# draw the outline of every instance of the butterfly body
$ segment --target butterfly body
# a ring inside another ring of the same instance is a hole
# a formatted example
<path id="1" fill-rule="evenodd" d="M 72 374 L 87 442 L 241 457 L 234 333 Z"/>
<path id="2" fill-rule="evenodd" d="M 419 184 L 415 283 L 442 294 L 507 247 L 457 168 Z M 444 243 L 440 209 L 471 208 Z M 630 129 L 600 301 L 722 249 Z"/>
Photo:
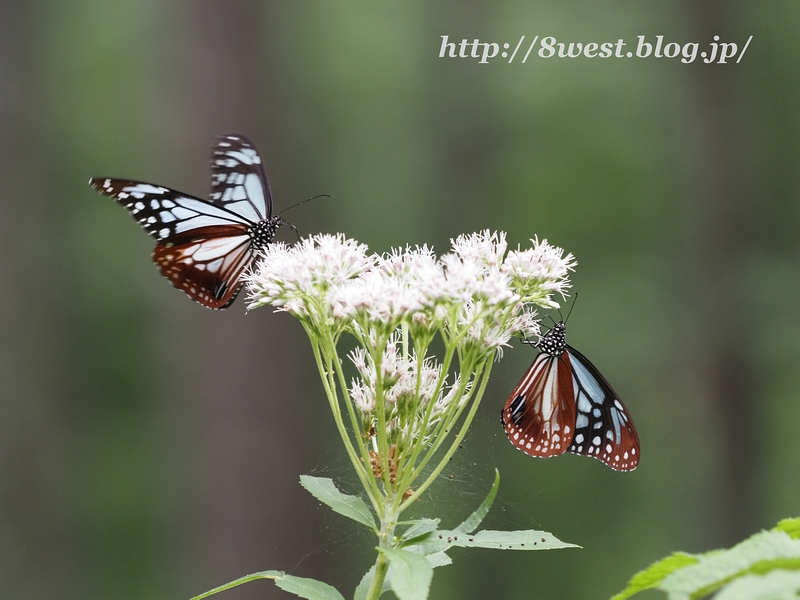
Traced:
<path id="1" fill-rule="evenodd" d="M 546 458 L 567 452 L 599 459 L 613 469 L 623 471 L 634 470 L 639 463 L 639 440 L 632 419 L 616 393 L 592 363 L 582 354 L 567 344 L 564 322 L 559 322 L 536 344 L 540 352 L 520 382 L 512 392 L 501 412 L 501 421 L 509 439 L 517 448 L 532 456 Z"/>
<path id="2" fill-rule="evenodd" d="M 153 257 L 162 274 L 194 300 L 209 308 L 222 309 L 230 305 L 241 287 L 240 276 L 254 262 L 260 250 L 272 242 L 278 229 L 286 223 L 279 215 L 272 215 L 272 200 L 268 182 L 259 154 L 252 143 L 242 135 L 233 133 L 219 136 L 211 147 L 212 188 L 209 200 L 201 199 L 166 187 L 138 181 L 95 177 L 89 181 L 92 187 L 122 204 L 156 241 Z"/>

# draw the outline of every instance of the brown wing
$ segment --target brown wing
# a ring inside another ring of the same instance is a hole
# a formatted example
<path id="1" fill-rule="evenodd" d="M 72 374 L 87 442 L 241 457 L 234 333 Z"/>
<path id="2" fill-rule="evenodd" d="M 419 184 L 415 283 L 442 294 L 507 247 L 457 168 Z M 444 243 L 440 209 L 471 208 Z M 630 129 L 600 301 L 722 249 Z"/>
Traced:
<path id="1" fill-rule="evenodd" d="M 226 308 L 234 299 L 241 286 L 240 278 L 242 274 L 251 264 L 255 257 L 246 228 L 230 226 L 228 227 L 214 227 L 213 233 L 200 230 L 193 231 L 191 236 L 173 238 L 174 242 L 157 244 L 154 251 L 153 258 L 163 275 L 168 278 L 175 287 L 182 290 L 194 300 L 209 308 L 216 309 Z"/>
<path id="2" fill-rule="evenodd" d="M 550 457 L 562 454 L 567 450 L 573 438 L 575 421 L 575 397 L 568 353 L 564 352 L 558 357 L 542 352 L 537 357 L 520 382 L 510 395 L 501 413 L 501 420 L 509 439 L 517 448 L 534 457 Z"/>

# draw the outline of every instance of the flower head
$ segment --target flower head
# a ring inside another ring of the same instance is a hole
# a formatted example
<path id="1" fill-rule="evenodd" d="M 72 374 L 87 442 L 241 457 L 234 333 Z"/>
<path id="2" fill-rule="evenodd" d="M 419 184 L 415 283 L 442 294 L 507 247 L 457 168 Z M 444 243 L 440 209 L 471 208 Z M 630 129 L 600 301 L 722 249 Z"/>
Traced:
<path id="1" fill-rule="evenodd" d="M 540 325 L 532 306 L 557 307 L 552 296 L 569 288 L 568 272 L 576 265 L 573 257 L 537 238 L 530 249 L 508 252 L 505 233 L 486 231 L 462 235 L 451 241 L 451 251 L 438 259 L 429 246 L 397 248 L 383 255 L 369 255 L 366 246 L 340 235 L 316 235 L 291 246 L 277 242 L 266 247 L 254 272 L 246 276 L 251 309 L 268 303 L 301 319 L 315 344 L 315 355 L 333 407 L 340 402 L 335 383 L 347 387 L 341 391 L 349 407 L 353 428 L 374 441 L 373 453 L 382 448 L 382 467 L 403 478 L 407 448 L 418 447 L 412 454 L 419 457 L 421 445 L 430 443 L 429 450 L 439 447 L 433 438 L 447 433 L 478 389 L 485 389 L 485 378 L 493 358 L 499 358 L 513 336 L 538 337 Z M 357 347 L 348 354 L 357 372 L 349 386 L 336 347 L 344 331 L 354 336 Z M 445 347 L 445 360 L 438 360 L 430 352 L 437 333 Z M 394 447 L 390 466 L 387 451 Z"/>
<path id="2" fill-rule="evenodd" d="M 323 234 L 307 238 L 292 246 L 281 243 L 269 244 L 263 251 L 255 270 L 244 277 L 249 293 L 249 309 L 271 304 L 298 317 L 322 319 L 327 308 L 329 292 L 372 267 L 373 257 L 367 256 L 367 247 L 351 239 L 346 239 L 342 234 L 332 235 Z"/>
<path id="3" fill-rule="evenodd" d="M 552 293 L 558 293 L 564 296 L 566 291 L 570 286 L 568 280 L 568 272 L 574 270 L 576 262 L 572 254 L 564 255 L 563 249 L 552 246 L 545 240 L 540 241 L 536 238 L 532 239 L 533 247 L 523 251 L 518 250 L 509 252 L 501 270 L 512 278 L 514 287 L 519 295 L 527 302 L 534 302 L 549 308 L 555 308 L 559 305 L 552 300 Z"/>

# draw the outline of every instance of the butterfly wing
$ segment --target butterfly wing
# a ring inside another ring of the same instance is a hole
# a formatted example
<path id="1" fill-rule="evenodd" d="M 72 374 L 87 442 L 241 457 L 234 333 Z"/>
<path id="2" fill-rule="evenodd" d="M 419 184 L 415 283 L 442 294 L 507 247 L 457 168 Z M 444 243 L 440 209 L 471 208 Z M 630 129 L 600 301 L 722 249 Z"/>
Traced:
<path id="1" fill-rule="evenodd" d="M 536 358 L 520 382 L 510 395 L 501 413 L 501 420 L 509 439 L 517 448 L 534 457 L 550 457 L 563 454 L 573 439 L 575 419 L 575 399 L 569 357 L 565 351 L 559 356 L 554 356 L 542 351 Z"/>
<path id="2" fill-rule="evenodd" d="M 194 300 L 212 309 L 224 309 L 232 303 L 241 287 L 240 276 L 255 258 L 249 235 L 237 233 L 235 228 L 231 227 L 226 230 L 218 226 L 198 237 L 174 238 L 174 242 L 157 244 L 152 257 L 162 274 L 170 280 L 174 286 L 182 290 Z"/>
<path id="3" fill-rule="evenodd" d="M 188 236 L 198 238 L 203 237 L 207 231 L 217 227 L 234 229 L 237 235 L 246 232 L 251 223 L 243 216 L 224 207 L 212 204 L 205 200 L 161 186 L 138 181 L 104 178 L 94 178 L 89 181 L 92 187 L 103 194 L 111 197 L 124 206 L 146 231 L 159 242 L 167 243 L 178 237 Z"/>
<path id="4" fill-rule="evenodd" d="M 586 357 L 572 347 L 567 346 L 567 353 L 571 359 L 573 383 L 577 413 L 575 424 L 575 433 L 568 451 L 575 454 L 597 458 L 613 469 L 620 471 L 631 471 L 637 467 L 640 455 L 640 446 L 637 432 L 629 413 L 617 395 L 602 375 Z"/>
<path id="5" fill-rule="evenodd" d="M 236 133 L 218 135 L 211 147 L 211 163 L 212 177 L 210 198 L 214 205 L 236 213 L 254 224 L 272 216 L 272 200 L 268 180 L 259 154 L 254 145 L 243 135 Z"/>
<path id="6" fill-rule="evenodd" d="M 259 153 L 248 139 L 240 134 L 231 133 L 219 136 L 211 146 L 212 187 L 210 200 L 203 200 L 165 187 L 137 181 L 103 178 L 90 179 L 91 186 L 121 203 L 157 242 L 153 257 L 163 275 L 193 299 L 210 308 L 225 308 L 232 302 L 241 286 L 240 276 L 255 260 L 254 245 L 263 245 L 269 242 L 281 219 L 272 217 L 272 200 L 268 182 Z"/>
<path id="7" fill-rule="evenodd" d="M 219 205 L 161 186 L 137 181 L 102 178 L 96 178 L 89 181 L 96 190 L 115 199 L 124 206 L 148 233 L 158 241 L 153 258 L 161 271 L 177 288 L 183 290 L 193 299 L 210 308 L 225 308 L 231 303 L 240 286 L 239 277 L 255 258 L 251 248 L 249 231 L 251 224 L 247 218 L 223 205 Z"/>

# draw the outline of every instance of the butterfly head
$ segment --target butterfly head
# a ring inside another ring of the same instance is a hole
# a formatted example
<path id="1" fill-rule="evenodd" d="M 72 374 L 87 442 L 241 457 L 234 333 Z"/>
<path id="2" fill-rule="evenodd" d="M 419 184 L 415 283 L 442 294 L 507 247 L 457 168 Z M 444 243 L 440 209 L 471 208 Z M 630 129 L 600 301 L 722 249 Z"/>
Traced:
<path id="1" fill-rule="evenodd" d="M 558 321 L 551 330 L 544 334 L 537 345 L 540 351 L 551 356 L 559 356 L 566 350 L 566 329 L 563 321 Z"/>
<path id="2" fill-rule="evenodd" d="M 256 249 L 263 249 L 274 240 L 277 231 L 281 226 L 286 225 L 296 231 L 295 227 L 286 221 L 281 216 L 275 215 L 261 221 L 250 228 L 249 233 L 251 240 L 251 246 Z"/>

